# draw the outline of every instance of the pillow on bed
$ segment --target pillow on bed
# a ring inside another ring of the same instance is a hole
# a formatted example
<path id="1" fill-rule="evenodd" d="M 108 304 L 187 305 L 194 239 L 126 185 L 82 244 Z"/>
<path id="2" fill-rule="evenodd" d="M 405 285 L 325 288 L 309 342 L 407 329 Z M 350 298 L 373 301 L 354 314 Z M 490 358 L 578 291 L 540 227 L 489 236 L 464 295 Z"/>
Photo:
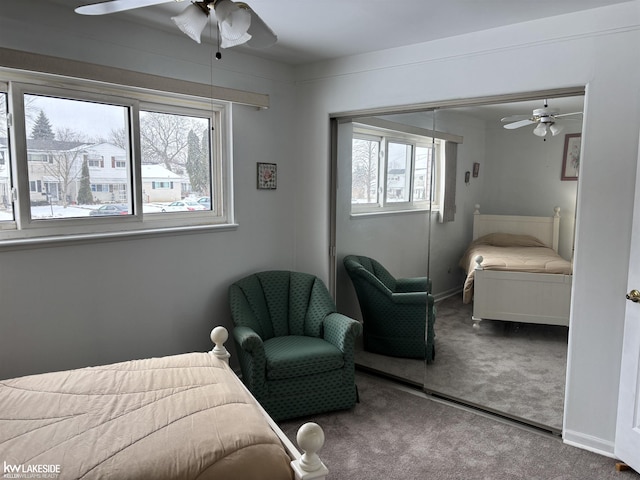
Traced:
<path id="1" fill-rule="evenodd" d="M 547 247 L 544 243 L 538 239 L 530 235 L 504 233 L 497 232 L 499 233 L 492 233 L 481 237 L 472 242 L 475 244 L 482 244 L 503 247 L 511 246 L 534 247 Z"/>

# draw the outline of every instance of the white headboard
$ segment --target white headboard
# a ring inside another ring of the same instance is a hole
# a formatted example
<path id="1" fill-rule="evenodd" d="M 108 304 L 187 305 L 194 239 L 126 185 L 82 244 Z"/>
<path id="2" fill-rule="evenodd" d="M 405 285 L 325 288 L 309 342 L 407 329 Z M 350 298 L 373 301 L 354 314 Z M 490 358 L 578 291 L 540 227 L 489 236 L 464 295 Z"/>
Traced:
<path id="1" fill-rule="evenodd" d="M 550 217 L 519 216 L 505 215 L 486 215 L 480 213 L 480 205 L 475 205 L 473 229 L 473 240 L 490 233 L 497 233 L 524 234 L 533 236 L 541 241 L 557 252 L 558 251 L 559 233 L 560 207 L 554 207 L 554 216 Z"/>

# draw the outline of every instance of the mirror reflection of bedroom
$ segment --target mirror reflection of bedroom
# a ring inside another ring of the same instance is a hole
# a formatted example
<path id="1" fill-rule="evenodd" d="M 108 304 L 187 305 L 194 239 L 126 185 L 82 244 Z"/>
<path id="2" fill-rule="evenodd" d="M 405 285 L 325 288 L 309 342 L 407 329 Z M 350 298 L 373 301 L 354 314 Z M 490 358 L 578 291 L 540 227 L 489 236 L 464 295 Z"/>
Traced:
<path id="1" fill-rule="evenodd" d="M 357 348 L 356 363 L 361 370 L 385 375 L 433 395 L 507 417 L 558 434 L 562 431 L 573 248 L 583 107 L 583 88 L 463 101 L 430 108 L 335 116 L 337 186 L 335 193 L 336 294 L 338 310 L 363 322 L 365 333 Z"/>

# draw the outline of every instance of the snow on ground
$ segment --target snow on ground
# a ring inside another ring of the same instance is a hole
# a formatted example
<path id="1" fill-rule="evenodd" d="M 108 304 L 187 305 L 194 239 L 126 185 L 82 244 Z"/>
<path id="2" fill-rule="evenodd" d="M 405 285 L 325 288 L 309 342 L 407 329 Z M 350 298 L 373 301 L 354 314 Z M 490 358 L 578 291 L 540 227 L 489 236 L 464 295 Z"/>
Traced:
<path id="1" fill-rule="evenodd" d="M 35 206 L 31 208 L 32 218 L 37 219 L 64 218 L 71 218 L 86 217 L 90 215 L 91 210 L 99 207 L 101 205 L 76 205 L 64 207 L 59 205 L 48 205 L 44 206 Z M 157 213 L 161 212 L 162 204 L 143 204 L 143 213 Z M 0 209 L 0 221 L 12 221 L 14 218 L 11 210 Z"/>

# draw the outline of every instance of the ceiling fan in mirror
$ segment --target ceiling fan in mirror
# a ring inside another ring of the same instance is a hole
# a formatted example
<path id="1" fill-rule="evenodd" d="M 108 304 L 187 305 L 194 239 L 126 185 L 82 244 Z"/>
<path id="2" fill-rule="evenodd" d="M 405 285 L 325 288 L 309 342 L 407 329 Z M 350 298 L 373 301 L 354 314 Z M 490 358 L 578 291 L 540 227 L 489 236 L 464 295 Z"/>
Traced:
<path id="1" fill-rule="evenodd" d="M 532 114 L 514 115 L 502 118 L 501 122 L 510 122 L 504 125 L 504 129 L 514 129 L 529 125 L 537 124 L 532 133 L 540 137 L 545 137 L 548 131 L 554 136 L 558 134 L 563 130 L 563 126 L 557 124 L 557 120 L 561 118 L 582 115 L 582 112 L 560 113 L 548 107 L 546 99 L 543 108 L 533 110 Z"/>
<path id="2" fill-rule="evenodd" d="M 219 48 L 228 48 L 244 44 L 254 48 L 265 48 L 271 46 L 277 41 L 277 37 L 273 32 L 248 4 L 229 0 L 204 0 L 190 2 L 183 12 L 171 18 L 180 30 L 199 44 L 201 40 L 201 35 L 211 16 L 217 23 Z M 184 0 L 112 0 L 76 7 L 75 12 L 84 15 L 102 15 L 171 2 L 180 2 Z M 221 58 L 219 50 L 215 57 Z"/>

